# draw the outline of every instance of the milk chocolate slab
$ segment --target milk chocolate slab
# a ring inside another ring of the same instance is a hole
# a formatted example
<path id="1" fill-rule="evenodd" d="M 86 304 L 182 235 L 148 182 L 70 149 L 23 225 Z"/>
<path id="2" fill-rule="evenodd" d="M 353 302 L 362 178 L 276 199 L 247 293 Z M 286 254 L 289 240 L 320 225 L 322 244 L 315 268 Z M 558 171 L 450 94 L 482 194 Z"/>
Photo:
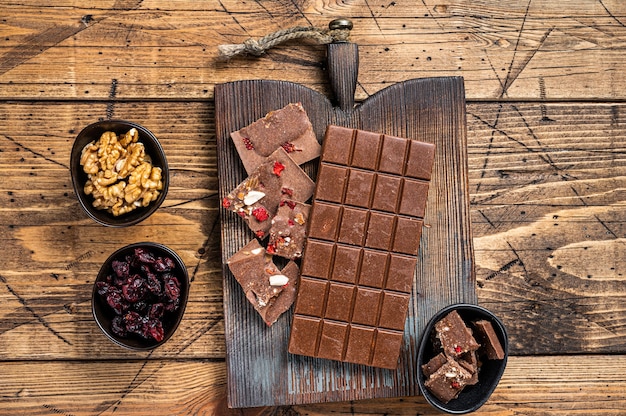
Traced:
<path id="1" fill-rule="evenodd" d="M 246 297 L 268 326 L 272 325 L 280 315 L 290 308 L 294 301 L 297 288 L 299 269 L 295 262 L 291 261 L 281 270 L 273 263 L 272 258 L 255 238 L 226 261 L 228 266 L 245 293 Z"/>
<path id="2" fill-rule="evenodd" d="M 330 125 L 327 129 L 321 155 L 315 194 L 310 213 L 308 232 L 301 270 L 302 279 L 295 306 L 289 345 L 290 353 L 393 369 L 397 367 L 416 264 L 434 157 L 434 145 L 403 138 Z"/>
<path id="3" fill-rule="evenodd" d="M 272 254 L 291 259 L 297 259 L 301 257 L 304 246 L 310 208 L 310 205 L 290 200 L 282 200 L 279 204 L 278 211 L 271 221 L 271 227 L 269 231 L 269 240 L 267 246 L 267 251 Z"/>
<path id="4" fill-rule="evenodd" d="M 266 116 L 239 130 L 231 133 L 231 137 L 243 163 L 246 171 L 249 175 L 272 154 L 277 148 L 281 147 L 288 152 L 296 164 L 300 165 L 319 156 L 321 147 L 317 140 L 310 121 L 304 109 L 300 103 L 291 103 L 281 109 L 269 112 Z"/>
<path id="5" fill-rule="evenodd" d="M 500 360 L 504 359 L 505 355 L 503 348 L 500 342 L 491 322 L 487 320 L 480 320 L 472 323 L 476 331 L 476 337 L 480 342 L 487 358 L 493 360 Z"/>
<path id="6" fill-rule="evenodd" d="M 309 177 L 291 158 L 283 149 L 278 148 L 242 182 L 223 199 L 222 206 L 228 210 L 233 211 L 244 219 L 252 231 L 260 238 L 265 238 L 272 224 L 272 219 L 280 207 L 281 201 L 288 200 L 299 202 L 306 202 L 313 193 L 315 184 Z"/>

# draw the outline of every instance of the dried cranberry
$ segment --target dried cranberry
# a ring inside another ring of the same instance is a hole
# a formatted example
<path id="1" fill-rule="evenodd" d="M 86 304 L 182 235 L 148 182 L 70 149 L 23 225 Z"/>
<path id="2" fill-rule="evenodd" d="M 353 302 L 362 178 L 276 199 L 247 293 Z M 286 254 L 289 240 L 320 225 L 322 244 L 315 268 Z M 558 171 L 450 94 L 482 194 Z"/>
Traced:
<path id="1" fill-rule="evenodd" d="M 113 319 L 111 323 L 111 329 L 114 334 L 121 337 L 126 337 L 127 335 L 125 324 L 121 315 L 116 315 Z"/>
<path id="2" fill-rule="evenodd" d="M 173 312 L 175 311 L 179 308 L 180 304 L 180 299 L 178 298 L 174 300 L 169 300 L 164 306 L 165 311 L 169 312 Z"/>
<path id="3" fill-rule="evenodd" d="M 107 303 L 110 307 L 116 314 L 120 315 L 126 311 L 129 306 L 127 302 L 123 298 L 122 294 L 120 290 L 116 288 L 111 287 L 105 294 Z"/>
<path id="4" fill-rule="evenodd" d="M 122 285 L 122 293 L 124 297 L 127 301 L 132 303 L 137 302 L 145 297 L 148 289 L 144 279 L 138 275 L 134 275 L 129 277 L 124 285 Z"/>
<path id="5" fill-rule="evenodd" d="M 155 262 L 155 258 L 153 254 L 150 252 L 142 248 L 135 248 L 134 253 L 135 253 L 135 257 L 140 263 L 147 264 L 152 264 Z"/>
<path id="6" fill-rule="evenodd" d="M 173 260 L 171 258 L 167 257 L 161 258 L 163 257 L 158 257 L 153 265 L 153 270 L 156 272 L 163 272 L 170 271 L 175 268 L 175 264 Z"/>
<path id="7" fill-rule="evenodd" d="M 142 329 L 143 321 L 142 317 L 138 313 L 133 311 L 130 311 L 123 315 L 123 322 L 124 320 L 126 330 L 131 333 L 136 333 L 140 334 Z"/>
<path id="8" fill-rule="evenodd" d="M 168 273 L 163 275 L 164 286 L 165 290 L 165 295 L 171 300 L 177 300 L 180 296 L 180 283 L 176 277 Z"/>
<path id="9" fill-rule="evenodd" d="M 147 276 L 146 281 L 146 285 L 149 291 L 153 294 L 157 296 L 162 296 L 163 294 L 163 289 L 161 281 L 154 273 L 148 273 Z"/>
<path id="10" fill-rule="evenodd" d="M 113 272 L 115 273 L 118 278 L 124 278 L 128 277 L 130 268 L 130 264 L 127 262 L 123 261 L 113 260 L 111 264 Z"/>
<path id="11" fill-rule="evenodd" d="M 284 165 L 278 161 L 275 161 L 273 167 L 273 172 L 276 176 L 280 177 L 282 173 L 282 172 L 285 168 L 285 165 Z"/>
<path id="12" fill-rule="evenodd" d="M 156 319 L 161 318 L 163 317 L 164 313 L 164 304 L 159 302 L 152 305 L 148 313 L 148 317 Z"/>
<path id="13" fill-rule="evenodd" d="M 110 290 L 110 286 L 107 282 L 99 281 L 95 283 L 97 284 L 96 285 L 97 293 L 100 295 L 104 295 Z"/>
<path id="14" fill-rule="evenodd" d="M 252 215 L 256 218 L 257 221 L 262 222 L 268 219 L 269 217 L 268 211 L 263 207 L 257 207 L 252 211 Z"/>
<path id="15" fill-rule="evenodd" d="M 295 151 L 303 151 L 300 149 L 296 148 L 296 146 L 292 143 L 287 141 L 280 145 L 287 153 L 291 153 Z"/>
<path id="16" fill-rule="evenodd" d="M 242 140 L 244 144 L 246 149 L 249 150 L 253 150 L 254 148 L 254 146 L 249 138 L 242 136 Z"/>
<path id="17" fill-rule="evenodd" d="M 230 208 L 231 204 L 231 201 L 227 198 L 229 197 L 224 197 L 222 201 L 222 206 L 227 209 Z"/>
<path id="18" fill-rule="evenodd" d="M 151 338 L 158 342 L 162 341 L 164 338 L 164 330 L 161 321 L 157 319 L 152 319 L 148 318 L 143 324 L 141 330 L 141 335 L 147 339 Z"/>

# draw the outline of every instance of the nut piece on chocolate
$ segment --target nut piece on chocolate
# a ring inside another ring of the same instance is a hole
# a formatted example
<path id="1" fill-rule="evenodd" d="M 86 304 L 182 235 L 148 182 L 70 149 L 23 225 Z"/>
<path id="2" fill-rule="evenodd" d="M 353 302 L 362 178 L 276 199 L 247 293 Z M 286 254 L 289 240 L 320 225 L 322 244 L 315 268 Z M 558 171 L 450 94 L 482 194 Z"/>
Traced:
<path id="1" fill-rule="evenodd" d="M 487 359 L 494 360 L 500 360 L 504 359 L 505 355 L 504 351 L 491 322 L 486 320 L 480 320 L 473 323 L 474 327 L 476 330 L 476 336 L 481 343 Z"/>
<path id="2" fill-rule="evenodd" d="M 286 199 L 281 201 L 277 213 L 271 221 L 271 227 L 269 231 L 269 241 L 267 247 L 268 253 L 291 259 L 296 259 L 302 256 L 310 208 L 310 205 Z"/>
<path id="3" fill-rule="evenodd" d="M 309 177 L 290 157 L 283 149 L 280 148 L 276 150 L 241 183 L 222 200 L 222 205 L 225 209 L 235 212 L 247 222 L 251 230 L 260 238 L 264 238 L 271 227 L 271 220 L 276 213 L 282 200 L 287 199 L 300 202 L 304 202 L 312 196 L 315 184 Z"/>
<path id="4" fill-rule="evenodd" d="M 428 378 L 424 384 L 431 392 L 444 403 L 447 403 L 451 400 L 457 397 L 460 392 L 468 383 L 472 379 L 472 375 L 457 362 L 452 359 L 448 359 L 446 363 L 444 364 L 432 374 Z"/>
<path id="5" fill-rule="evenodd" d="M 271 154 L 280 147 L 287 151 L 296 164 L 300 165 L 319 156 L 322 147 L 317 140 L 310 121 L 305 111 L 300 103 L 291 103 L 281 109 L 270 112 L 264 117 L 238 131 L 231 133 L 231 137 L 244 165 L 246 172 L 250 174 Z"/>
<path id="6" fill-rule="evenodd" d="M 266 324 L 270 326 L 293 304 L 297 289 L 297 282 L 299 271 L 298 267 L 294 262 L 290 262 L 280 271 L 272 261 L 272 256 L 267 254 L 265 250 L 255 238 L 226 261 L 235 278 L 241 286 L 248 300 L 261 316 Z"/>
<path id="7" fill-rule="evenodd" d="M 444 353 L 448 356 L 455 358 L 470 351 L 476 351 L 480 346 L 474 338 L 470 329 L 466 325 L 460 316 L 457 311 L 452 311 L 439 321 L 435 325 L 436 336 L 439 340 Z"/>

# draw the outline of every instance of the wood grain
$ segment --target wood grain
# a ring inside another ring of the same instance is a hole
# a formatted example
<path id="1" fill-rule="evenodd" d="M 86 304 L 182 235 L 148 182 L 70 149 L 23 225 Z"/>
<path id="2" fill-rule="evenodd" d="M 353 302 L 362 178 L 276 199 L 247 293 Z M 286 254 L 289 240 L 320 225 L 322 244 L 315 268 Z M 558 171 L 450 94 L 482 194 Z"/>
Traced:
<path id="1" fill-rule="evenodd" d="M 273 407 L 242 409 L 229 409 L 226 404 L 225 394 L 226 372 L 225 364 L 204 360 L 184 361 L 160 361 L 147 359 L 138 361 L 104 361 L 59 363 L 54 361 L 20 362 L 1 363 L 0 405 L 3 414 L 56 415 L 131 414 L 135 415 L 182 414 L 230 416 L 269 416 L 382 415 L 397 416 L 441 414 L 429 406 L 421 396 L 284 407 Z M 487 403 L 475 415 L 507 416 L 518 414 L 533 416 L 552 415 L 621 415 L 626 405 L 623 369 L 626 365 L 626 355 L 592 355 L 588 356 L 540 357 L 511 357 L 499 385 Z"/>
<path id="2" fill-rule="evenodd" d="M 469 100 L 556 100 L 599 99 L 620 100 L 626 98 L 625 60 L 622 50 L 625 39 L 626 4 L 618 0 L 508 1 L 424 0 L 420 2 L 375 0 L 348 2 L 314 0 L 291 3 L 277 0 L 258 2 L 220 1 L 199 4 L 190 0 L 163 3 L 125 0 L 101 2 L 98 8 L 77 7 L 62 0 L 53 0 L 42 7 L 37 2 L 21 1 L 6 5 L 11 16 L 0 21 L 0 97 L 28 99 L 168 99 L 202 100 L 212 98 L 214 84 L 245 79 L 277 79 L 302 83 L 320 92 L 329 93 L 329 85 L 321 71 L 325 47 L 304 42 L 292 42 L 278 47 L 260 58 L 234 59 L 229 62 L 217 62 L 217 44 L 240 43 L 250 37 L 258 38 L 278 29 L 299 25 L 326 27 L 331 19 L 348 16 L 354 21 L 352 40 L 360 45 L 362 60 L 356 99 L 361 100 L 391 84 L 409 79 L 436 76 L 464 76 Z"/>

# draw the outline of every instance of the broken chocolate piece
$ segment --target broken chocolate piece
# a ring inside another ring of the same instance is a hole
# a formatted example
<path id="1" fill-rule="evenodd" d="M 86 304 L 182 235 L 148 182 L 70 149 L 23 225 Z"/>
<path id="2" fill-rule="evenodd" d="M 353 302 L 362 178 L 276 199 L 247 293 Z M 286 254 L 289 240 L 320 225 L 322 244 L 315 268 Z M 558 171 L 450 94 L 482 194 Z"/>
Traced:
<path id="1" fill-rule="evenodd" d="M 268 326 L 272 325 L 282 313 L 289 309 L 295 298 L 299 270 L 295 262 L 290 262 L 280 271 L 274 263 L 271 257 L 255 238 L 236 253 L 227 261 L 229 268 L 245 293 L 246 297 L 263 319 Z"/>
<path id="2" fill-rule="evenodd" d="M 436 372 L 430 375 L 424 384 L 429 390 L 435 396 L 444 403 L 448 403 L 451 400 L 457 397 L 460 392 L 468 383 L 473 376 L 452 358 L 448 357 L 447 362 L 440 367 Z"/>
<path id="3" fill-rule="evenodd" d="M 283 149 L 279 148 L 275 151 L 240 184 L 222 200 L 222 206 L 226 209 L 234 212 L 241 216 L 247 223 L 252 231 L 260 238 L 266 237 L 271 225 L 271 221 L 278 209 L 281 201 L 287 199 L 299 202 L 304 202 L 310 198 L 313 193 L 315 184 L 309 177 L 287 154 Z"/>
<path id="4" fill-rule="evenodd" d="M 440 340 L 442 349 L 447 356 L 456 358 L 470 351 L 476 351 L 480 346 L 476 341 L 471 332 L 456 310 L 449 313 L 435 325 L 436 337 Z"/>
<path id="5" fill-rule="evenodd" d="M 231 133 L 231 137 L 243 163 L 247 173 L 251 174 L 271 154 L 277 149 L 281 147 L 290 155 L 296 164 L 300 165 L 319 156 L 321 147 L 317 140 L 310 121 L 304 109 L 300 103 L 291 103 L 281 109 L 270 112 L 266 116 L 239 130 Z"/>
<path id="6" fill-rule="evenodd" d="M 443 353 L 439 353 L 425 364 L 421 367 L 425 377 L 427 378 L 431 375 L 435 373 L 441 366 L 447 362 L 447 358 Z"/>
<path id="7" fill-rule="evenodd" d="M 308 224 L 310 205 L 289 200 L 282 200 L 276 214 L 271 221 L 271 227 L 269 231 L 269 241 L 267 245 L 267 249 L 268 253 L 291 259 L 301 258 L 306 235 L 306 228 Z"/>
<path id="8" fill-rule="evenodd" d="M 315 197 L 312 204 L 305 250 L 303 255 L 301 284 L 295 306 L 289 345 L 290 353 L 393 369 L 397 367 L 414 276 L 430 177 L 434 158 L 434 145 L 413 140 L 332 125 L 327 128 L 320 160 Z"/>
<path id="9" fill-rule="evenodd" d="M 491 322 L 486 320 L 481 320 L 473 322 L 474 327 L 476 330 L 476 336 L 481 343 L 487 359 L 496 360 L 504 360 L 505 354 L 501 344 Z"/>

